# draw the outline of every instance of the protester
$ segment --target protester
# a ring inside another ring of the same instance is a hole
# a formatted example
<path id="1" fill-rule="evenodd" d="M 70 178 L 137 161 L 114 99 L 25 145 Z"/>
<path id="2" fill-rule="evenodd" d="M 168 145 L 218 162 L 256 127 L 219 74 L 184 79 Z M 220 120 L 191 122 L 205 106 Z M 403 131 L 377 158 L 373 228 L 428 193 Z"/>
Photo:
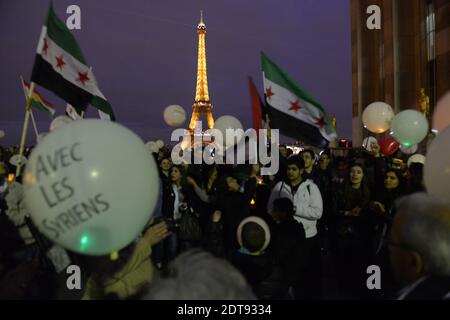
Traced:
<path id="1" fill-rule="evenodd" d="M 301 150 L 300 155 L 303 159 L 305 164 L 304 171 L 302 175 L 304 180 L 305 180 L 309 179 L 314 181 L 315 175 L 314 165 L 316 160 L 314 151 L 310 149 L 306 149 L 302 151 Z"/>
<path id="2" fill-rule="evenodd" d="M 250 287 L 241 273 L 236 270 L 230 263 L 223 259 L 217 258 L 206 252 L 195 249 L 186 252 L 177 257 L 171 264 L 168 269 L 166 274 L 155 279 L 143 299 L 150 300 L 253 300 L 255 297 Z"/>
<path id="3" fill-rule="evenodd" d="M 271 235 L 268 224 L 259 217 L 252 216 L 243 220 L 238 227 L 237 232 L 237 236 L 240 248 L 232 254 L 231 260 L 235 267 L 244 275 L 256 296 L 260 299 L 272 299 L 281 298 L 287 295 L 287 288 L 282 280 L 282 271 L 276 263 L 271 252 L 267 250 L 271 240 Z"/>
<path id="4" fill-rule="evenodd" d="M 351 166 L 348 178 L 344 184 L 335 194 L 335 200 L 337 219 L 337 225 L 336 225 L 338 237 L 337 242 L 337 278 L 340 289 L 354 295 L 361 295 L 365 290 L 365 267 L 367 264 L 369 256 L 368 247 L 370 243 L 369 230 L 367 216 L 367 207 L 370 200 L 370 189 L 365 174 L 364 168 L 359 164 L 355 164 Z"/>
<path id="5" fill-rule="evenodd" d="M 305 249 L 305 232 L 302 224 L 294 219 L 294 207 L 292 201 L 287 198 L 277 198 L 273 203 L 272 216 L 275 222 L 272 226 L 272 250 L 276 265 L 280 268 L 285 286 L 287 290 L 292 289 L 299 278 L 299 270 L 303 270 L 306 266 L 307 260 Z M 286 291 L 284 294 L 285 297 L 290 294 Z"/>
<path id="6" fill-rule="evenodd" d="M 272 214 L 274 199 L 283 198 L 291 199 L 295 207 L 295 219 L 303 225 L 306 237 L 305 246 L 306 255 L 309 262 L 305 271 L 299 271 L 300 274 L 299 279 L 294 289 L 295 297 L 301 299 L 316 299 L 320 297 L 321 293 L 320 274 L 321 270 L 320 245 L 317 228 L 317 221 L 322 217 L 322 198 L 319 190 L 316 184 L 310 180 L 303 180 L 302 175 L 304 171 L 304 159 L 300 156 L 292 156 L 288 159 L 287 168 L 287 181 L 278 182 L 275 186 L 271 193 L 268 205 L 268 212 Z"/>
<path id="7" fill-rule="evenodd" d="M 152 246 L 158 243 L 170 235 L 170 233 L 164 221 L 150 227 L 145 233 L 142 238 L 131 244 L 117 253 L 113 253 L 109 256 L 88 256 L 78 255 L 78 260 L 81 266 L 91 274 L 86 284 L 84 294 L 82 300 L 115 299 L 124 299 L 131 298 L 139 294 L 152 281 L 153 275 L 153 267 L 151 261 Z"/>
<path id="8" fill-rule="evenodd" d="M 166 157 L 167 158 L 163 158 L 159 163 L 160 175 L 161 179 L 165 182 L 167 182 L 167 180 L 170 180 L 170 170 L 172 166 L 172 162 L 170 158 Z"/>
<path id="9" fill-rule="evenodd" d="M 404 287 L 399 293 L 397 300 L 413 300 L 446 299 L 450 301 L 450 205 L 447 201 L 425 193 L 416 193 L 402 198 L 394 219 L 388 242 L 393 272 L 399 284 Z"/>

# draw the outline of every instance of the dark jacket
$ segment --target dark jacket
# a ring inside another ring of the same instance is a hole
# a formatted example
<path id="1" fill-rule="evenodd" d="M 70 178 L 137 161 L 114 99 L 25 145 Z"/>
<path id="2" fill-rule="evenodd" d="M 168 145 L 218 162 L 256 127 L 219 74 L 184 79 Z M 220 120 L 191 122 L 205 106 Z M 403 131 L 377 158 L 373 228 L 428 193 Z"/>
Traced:
<path id="1" fill-rule="evenodd" d="M 224 245 L 229 248 L 239 249 L 239 247 L 236 234 L 239 223 L 251 214 L 250 205 L 250 201 L 255 193 L 256 185 L 256 180 L 253 178 L 248 180 L 245 184 L 243 193 L 239 192 L 232 192 L 228 191 L 218 195 L 217 204 L 217 209 L 222 212 L 222 216 L 221 221 L 223 225 L 223 229 Z"/>
<path id="2" fill-rule="evenodd" d="M 305 231 L 301 223 L 297 222 L 292 216 L 289 220 L 271 224 L 271 249 L 276 263 L 281 269 L 283 273 L 283 279 L 289 286 L 294 284 L 300 273 L 299 271 L 304 267 L 305 263 L 306 254 L 304 245 L 306 240 Z"/>
<path id="3" fill-rule="evenodd" d="M 253 291 L 258 298 L 263 300 L 284 299 L 287 297 L 289 288 L 283 278 L 283 272 L 276 263 L 271 253 L 267 251 L 259 256 L 251 255 L 235 251 L 231 258 L 232 263 L 244 276 L 253 290 Z"/>
<path id="4" fill-rule="evenodd" d="M 429 276 L 422 281 L 404 296 L 400 300 L 450 300 L 450 276 Z"/>

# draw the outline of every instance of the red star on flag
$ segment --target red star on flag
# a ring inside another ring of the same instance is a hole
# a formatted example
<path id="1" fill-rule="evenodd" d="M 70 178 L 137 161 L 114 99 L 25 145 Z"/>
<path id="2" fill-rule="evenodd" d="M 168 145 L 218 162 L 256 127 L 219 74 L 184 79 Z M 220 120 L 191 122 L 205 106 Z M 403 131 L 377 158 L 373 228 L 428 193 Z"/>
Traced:
<path id="1" fill-rule="evenodd" d="M 270 86 L 267 90 L 266 88 L 266 95 L 269 100 L 274 94 L 272 91 L 271 87 Z"/>
<path id="2" fill-rule="evenodd" d="M 318 125 L 321 128 L 326 126 L 327 125 L 325 121 L 323 116 L 321 117 L 317 119 L 316 118 L 316 123 L 314 124 Z"/>
<path id="3" fill-rule="evenodd" d="M 79 81 L 84 85 L 85 85 L 85 81 L 89 81 L 91 79 L 87 76 L 88 74 L 88 72 L 83 73 L 79 72 L 78 73 L 79 76 L 78 81 Z"/>
<path id="4" fill-rule="evenodd" d="M 61 55 L 60 57 L 56 57 L 57 64 L 56 67 L 60 68 L 61 71 L 62 69 L 62 67 L 66 64 L 64 60 L 63 61 L 63 56 Z"/>
<path id="5" fill-rule="evenodd" d="M 298 100 L 294 101 L 296 102 L 291 102 L 291 108 L 290 106 L 289 110 L 292 110 L 296 112 L 297 114 L 298 110 L 300 110 L 302 108 L 301 105 L 300 105 Z"/>
<path id="6" fill-rule="evenodd" d="M 43 51 L 46 55 L 47 53 L 47 51 L 49 47 L 47 41 L 46 37 L 45 39 L 44 37 L 44 44 Z"/>

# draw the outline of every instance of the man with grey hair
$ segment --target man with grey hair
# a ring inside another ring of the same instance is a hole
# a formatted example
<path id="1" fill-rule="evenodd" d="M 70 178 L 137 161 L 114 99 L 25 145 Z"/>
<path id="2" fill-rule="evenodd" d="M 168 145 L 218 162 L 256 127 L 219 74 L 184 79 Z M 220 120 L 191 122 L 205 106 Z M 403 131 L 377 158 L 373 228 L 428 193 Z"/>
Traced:
<path id="1" fill-rule="evenodd" d="M 215 257 L 211 254 L 197 249 L 192 249 L 178 256 L 169 266 L 167 276 L 157 278 L 150 286 L 149 292 L 142 297 L 146 300 L 254 300 L 255 296 L 242 274 L 238 271 L 226 260 Z"/>
<path id="2" fill-rule="evenodd" d="M 446 299 L 450 299 L 450 204 L 442 199 L 425 193 L 416 193 L 399 200 L 397 213 L 394 219 L 388 243 L 392 268 L 396 279 L 401 285 L 405 286 L 398 297 L 399 300 Z"/>

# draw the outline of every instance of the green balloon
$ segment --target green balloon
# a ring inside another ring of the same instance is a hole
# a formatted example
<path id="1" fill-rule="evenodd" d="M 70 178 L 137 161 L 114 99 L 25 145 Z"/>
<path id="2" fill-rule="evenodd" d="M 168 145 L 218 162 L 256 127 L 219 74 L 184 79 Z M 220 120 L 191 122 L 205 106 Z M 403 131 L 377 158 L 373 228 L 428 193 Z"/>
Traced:
<path id="1" fill-rule="evenodd" d="M 410 147 L 421 142 L 428 134 L 429 126 L 427 119 L 419 112 L 415 110 L 404 110 L 396 115 L 392 121 L 391 128 L 391 135 L 401 144 L 406 147 Z"/>

